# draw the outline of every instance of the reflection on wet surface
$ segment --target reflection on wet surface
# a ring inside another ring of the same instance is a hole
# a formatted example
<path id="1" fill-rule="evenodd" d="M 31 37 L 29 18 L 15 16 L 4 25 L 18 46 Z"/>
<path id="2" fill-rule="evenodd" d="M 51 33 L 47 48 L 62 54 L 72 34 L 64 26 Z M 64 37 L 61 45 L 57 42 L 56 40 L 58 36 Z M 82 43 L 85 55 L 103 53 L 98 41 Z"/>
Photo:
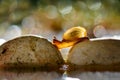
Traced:
<path id="1" fill-rule="evenodd" d="M 63 75 L 57 72 L 51 71 L 53 72 L 39 71 L 31 72 L 33 71 L 29 72 L 23 72 L 9 71 L 0 71 L 0 80 L 52 80 L 61 79 L 59 78 Z"/>
<path id="2" fill-rule="evenodd" d="M 120 72 L 111 72 L 107 71 L 105 72 L 74 72 L 69 75 L 71 77 L 77 78 L 81 80 L 120 80 Z"/>
<path id="3" fill-rule="evenodd" d="M 108 71 L 98 71 L 94 72 L 88 71 L 81 71 L 77 70 L 69 72 L 65 72 L 63 73 L 55 71 L 38 71 L 40 70 L 32 71 L 34 70 L 30 71 L 30 70 L 28 71 L 24 70 L 26 71 L 15 70 L 11 71 L 13 70 L 0 70 L 0 80 L 120 80 L 120 72 Z"/>

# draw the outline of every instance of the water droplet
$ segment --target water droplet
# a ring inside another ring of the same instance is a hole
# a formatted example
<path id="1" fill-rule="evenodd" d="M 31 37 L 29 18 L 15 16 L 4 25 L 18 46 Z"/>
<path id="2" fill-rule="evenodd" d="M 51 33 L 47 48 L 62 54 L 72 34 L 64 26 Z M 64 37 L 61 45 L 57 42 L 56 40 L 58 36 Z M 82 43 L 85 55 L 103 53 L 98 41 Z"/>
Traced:
<path id="1" fill-rule="evenodd" d="M 101 1 L 97 0 L 97 1 L 92 0 L 90 3 L 88 0 L 88 8 L 91 10 L 99 10 L 100 9 L 102 5 Z"/>
<path id="2" fill-rule="evenodd" d="M 21 36 L 21 34 L 22 32 L 20 27 L 16 25 L 13 25 L 11 26 L 7 29 L 2 37 L 3 39 L 8 40 L 13 39 L 13 38 Z"/>
<path id="3" fill-rule="evenodd" d="M 51 19 L 53 19 L 57 17 L 58 15 L 57 8 L 56 7 L 52 5 L 48 5 L 45 9 L 47 15 L 46 16 Z"/>
<path id="4" fill-rule="evenodd" d="M 63 15 L 69 14 L 71 12 L 73 8 L 71 4 L 71 2 L 67 2 L 67 0 L 64 4 L 63 1 L 61 4 L 61 1 L 58 5 L 59 12 Z"/>
<path id="5" fill-rule="evenodd" d="M 102 37 L 108 35 L 108 33 L 104 26 L 100 25 L 99 25 L 95 27 L 93 32 L 95 37 Z"/>

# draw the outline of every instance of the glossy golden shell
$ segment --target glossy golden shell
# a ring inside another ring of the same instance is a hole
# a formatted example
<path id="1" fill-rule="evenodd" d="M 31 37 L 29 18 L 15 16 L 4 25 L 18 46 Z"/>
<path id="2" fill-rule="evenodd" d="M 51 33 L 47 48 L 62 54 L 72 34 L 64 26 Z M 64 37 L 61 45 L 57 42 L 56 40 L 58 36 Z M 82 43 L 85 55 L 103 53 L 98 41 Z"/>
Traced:
<path id="1" fill-rule="evenodd" d="M 78 26 L 79 27 L 74 27 L 67 30 L 63 35 L 63 40 L 66 40 L 71 41 L 75 40 L 79 38 L 87 37 L 87 32 L 85 28 Z"/>

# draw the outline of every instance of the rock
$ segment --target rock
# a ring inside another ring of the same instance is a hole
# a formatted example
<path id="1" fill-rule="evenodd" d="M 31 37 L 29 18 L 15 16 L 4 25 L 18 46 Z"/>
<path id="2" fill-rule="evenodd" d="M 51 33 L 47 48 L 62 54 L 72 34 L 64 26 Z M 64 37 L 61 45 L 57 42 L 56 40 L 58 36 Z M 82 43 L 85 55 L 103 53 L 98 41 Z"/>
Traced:
<path id="1" fill-rule="evenodd" d="M 98 65 L 120 65 L 120 40 L 108 39 L 104 40 L 97 40 L 89 41 L 91 40 L 86 40 L 77 44 L 73 46 L 68 55 L 67 63 L 68 62 L 70 64 L 80 66 L 84 66 L 88 65 L 86 66 L 93 65 L 91 66 Z"/>
<path id="2" fill-rule="evenodd" d="M 48 68 L 52 68 L 52 69 L 60 67 L 64 62 L 63 58 L 62 58 L 61 54 L 58 49 L 47 40 L 46 39 L 34 36 L 21 36 L 23 37 L 19 37 L 9 41 L 0 46 L 0 65 L 4 67 L 21 67 L 25 68 L 26 66 L 26 68 L 31 67 L 41 67 L 46 69 Z"/>

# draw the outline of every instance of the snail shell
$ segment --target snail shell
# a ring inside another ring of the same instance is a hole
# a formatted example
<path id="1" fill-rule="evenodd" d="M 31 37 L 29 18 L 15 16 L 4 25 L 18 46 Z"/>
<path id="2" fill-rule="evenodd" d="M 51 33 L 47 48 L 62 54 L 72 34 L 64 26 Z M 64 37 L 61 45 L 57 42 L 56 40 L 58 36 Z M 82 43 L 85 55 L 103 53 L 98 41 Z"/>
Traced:
<path id="1" fill-rule="evenodd" d="M 88 39 L 87 34 L 87 32 L 85 28 L 79 26 L 77 27 L 73 27 L 67 30 L 63 35 L 63 40 L 61 41 L 57 40 L 56 37 L 54 37 L 53 42 L 53 44 L 59 48 L 59 49 L 68 47 L 72 46 L 77 43 L 82 41 Z"/>
<path id="2" fill-rule="evenodd" d="M 87 32 L 85 28 L 79 26 L 77 27 L 73 27 L 69 29 L 65 32 L 63 36 L 63 40 L 68 40 L 72 41 L 77 39 L 80 38 L 87 37 Z"/>

